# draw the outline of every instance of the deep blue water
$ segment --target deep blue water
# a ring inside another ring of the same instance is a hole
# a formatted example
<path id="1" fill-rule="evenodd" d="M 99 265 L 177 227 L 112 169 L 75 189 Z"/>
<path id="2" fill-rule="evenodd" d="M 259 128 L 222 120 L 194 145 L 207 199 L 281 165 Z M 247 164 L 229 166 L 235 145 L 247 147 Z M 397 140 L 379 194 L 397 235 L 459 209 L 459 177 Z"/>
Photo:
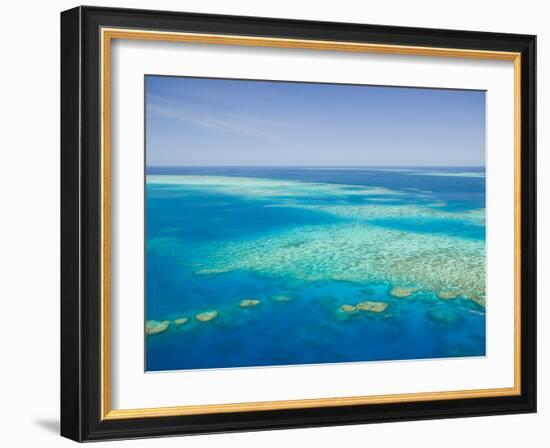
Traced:
<path id="1" fill-rule="evenodd" d="M 345 258 L 332 250 L 313 266 L 307 258 L 311 256 L 310 243 L 300 236 L 303 228 L 320 240 L 326 232 L 352 225 L 374 231 L 390 231 L 403 238 L 432 238 L 436 246 L 440 238 L 447 238 L 457 247 L 484 247 L 485 224 L 469 217 L 485 207 L 484 167 L 418 168 L 405 170 L 321 168 L 217 168 L 148 168 L 146 188 L 146 320 L 170 321 L 167 331 L 146 337 L 146 371 L 165 370 L 414 359 L 485 355 L 485 308 L 470 299 L 464 289 L 456 300 L 440 300 L 435 291 L 419 280 L 404 285 L 395 283 L 391 274 L 341 279 L 333 268 Z M 356 304 L 366 300 L 387 303 L 385 312 L 341 312 L 341 304 Z M 412 286 L 420 288 L 408 298 L 400 299 L 388 294 L 394 286 Z M 425 214 L 384 215 L 384 208 L 402 207 L 406 211 L 421 206 Z M 262 197 L 255 197 L 255 180 L 293 181 L 290 185 L 258 187 Z M 305 258 L 288 272 L 277 268 L 286 255 Z M 210 322 L 198 322 L 194 316 L 199 312 L 217 310 L 218 316 Z M 361 241 L 348 238 L 341 251 L 360 251 Z M 360 194 L 367 186 L 391 190 L 396 194 Z M 241 309 L 239 301 L 248 298 L 260 299 L 260 305 Z M 208 176 L 209 184 L 188 183 L 189 176 Z M 259 256 L 252 252 L 260 243 L 275 248 Z M 227 178 L 252 180 L 250 184 L 233 186 Z M 271 300 L 281 293 L 293 300 L 282 302 Z M 176 326 L 172 320 L 187 316 L 187 324 Z M 450 287 L 462 288 L 460 277 Z M 369 210 L 381 210 L 371 217 Z"/>

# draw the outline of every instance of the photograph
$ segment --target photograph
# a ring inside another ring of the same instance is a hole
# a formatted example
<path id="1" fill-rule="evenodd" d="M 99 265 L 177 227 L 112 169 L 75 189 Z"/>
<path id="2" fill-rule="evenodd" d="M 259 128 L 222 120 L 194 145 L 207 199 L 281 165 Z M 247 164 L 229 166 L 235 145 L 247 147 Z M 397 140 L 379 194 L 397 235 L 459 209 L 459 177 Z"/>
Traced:
<path id="1" fill-rule="evenodd" d="M 486 91 L 479 90 L 175 76 L 144 75 L 145 159 L 145 371 L 158 371 L 394 361 L 486 356 Z"/>

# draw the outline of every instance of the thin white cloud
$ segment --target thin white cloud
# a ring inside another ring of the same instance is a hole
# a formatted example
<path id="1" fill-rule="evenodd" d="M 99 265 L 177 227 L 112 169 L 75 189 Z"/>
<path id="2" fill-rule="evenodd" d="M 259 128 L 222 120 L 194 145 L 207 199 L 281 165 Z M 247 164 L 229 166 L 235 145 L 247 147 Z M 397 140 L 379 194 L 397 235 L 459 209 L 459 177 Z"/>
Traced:
<path id="1" fill-rule="evenodd" d="M 228 113 L 220 110 L 212 111 L 191 102 L 185 102 L 167 99 L 150 93 L 147 98 L 147 112 L 153 116 L 163 117 L 181 121 L 193 125 L 219 131 L 244 134 L 252 136 L 267 135 L 271 135 L 272 122 L 262 121 L 252 117 L 243 114 L 233 113 Z"/>

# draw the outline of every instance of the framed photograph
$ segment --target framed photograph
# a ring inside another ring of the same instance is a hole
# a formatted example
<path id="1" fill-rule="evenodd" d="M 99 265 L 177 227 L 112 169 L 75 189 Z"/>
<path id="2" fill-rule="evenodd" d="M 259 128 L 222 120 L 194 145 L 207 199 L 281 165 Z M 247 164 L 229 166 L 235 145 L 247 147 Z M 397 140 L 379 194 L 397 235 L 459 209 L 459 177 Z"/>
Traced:
<path id="1" fill-rule="evenodd" d="M 89 7 L 79 7 L 61 13 L 62 328 L 61 434 L 78 441 L 536 412 L 536 359 L 535 36 Z"/>

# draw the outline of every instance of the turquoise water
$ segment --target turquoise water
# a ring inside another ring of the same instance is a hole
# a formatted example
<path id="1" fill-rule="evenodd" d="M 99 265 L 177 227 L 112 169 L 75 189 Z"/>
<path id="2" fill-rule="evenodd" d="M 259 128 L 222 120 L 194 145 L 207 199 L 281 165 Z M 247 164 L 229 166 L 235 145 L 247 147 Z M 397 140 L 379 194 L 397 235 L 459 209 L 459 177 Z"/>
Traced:
<path id="1" fill-rule="evenodd" d="M 485 177 L 483 168 L 348 169 L 339 168 L 218 168 L 148 168 L 146 185 L 146 317 L 149 327 L 157 329 L 146 336 L 146 367 L 147 371 L 414 359 L 485 355 Z M 208 311 L 216 315 L 212 320 L 200 321 L 196 316 Z M 393 288 L 407 289 L 409 296 L 400 298 Z M 376 303 L 377 310 L 365 310 L 364 301 Z M 254 306 L 241 307 L 241 300 L 255 299 Z"/>

